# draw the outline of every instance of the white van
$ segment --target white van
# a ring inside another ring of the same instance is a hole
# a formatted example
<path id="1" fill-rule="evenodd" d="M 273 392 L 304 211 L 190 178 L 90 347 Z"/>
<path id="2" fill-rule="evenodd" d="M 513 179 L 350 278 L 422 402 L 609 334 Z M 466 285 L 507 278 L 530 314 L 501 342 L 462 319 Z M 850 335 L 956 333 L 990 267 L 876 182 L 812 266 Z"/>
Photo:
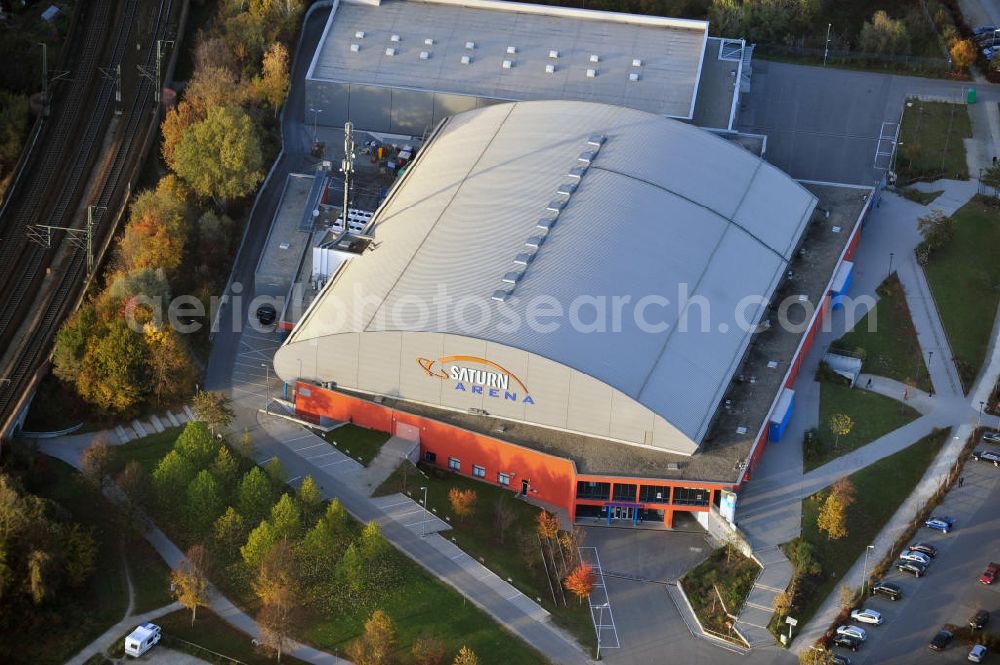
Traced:
<path id="1" fill-rule="evenodd" d="M 161 629 L 158 625 L 151 623 L 145 623 L 135 628 L 125 639 L 125 654 L 129 656 L 140 657 L 148 651 L 161 640 Z"/>

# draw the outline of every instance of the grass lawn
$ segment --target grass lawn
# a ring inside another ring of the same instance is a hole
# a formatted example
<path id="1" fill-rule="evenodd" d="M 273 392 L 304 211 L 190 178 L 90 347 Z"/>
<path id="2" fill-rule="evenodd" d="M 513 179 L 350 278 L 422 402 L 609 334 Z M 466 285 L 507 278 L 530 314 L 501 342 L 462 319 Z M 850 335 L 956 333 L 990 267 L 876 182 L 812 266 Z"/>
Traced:
<path id="1" fill-rule="evenodd" d="M 809 471 L 873 441 L 886 434 L 905 425 L 918 417 L 918 412 L 899 401 L 858 388 L 853 389 L 845 385 L 823 380 L 820 389 L 820 418 L 816 445 L 804 447 L 804 470 Z M 853 421 L 853 427 L 849 435 L 839 436 L 839 442 L 829 428 L 830 417 L 835 414 L 848 414 Z"/>
<path id="2" fill-rule="evenodd" d="M 29 664 L 34 665 L 61 664 L 122 618 L 126 609 L 127 599 L 119 527 L 113 518 L 114 510 L 104 498 L 89 487 L 75 470 L 63 462 L 39 455 L 34 466 L 22 477 L 27 491 L 53 501 L 70 515 L 72 521 L 94 528 L 99 546 L 96 571 L 81 590 L 64 589 L 35 612 L 24 613 L 11 621 L 8 627 L 0 636 L 0 661 L 6 665 Z"/>
<path id="3" fill-rule="evenodd" d="M 153 547 L 141 536 L 136 535 L 124 545 L 128 560 L 129 570 L 135 594 L 135 603 L 134 614 L 141 614 L 164 606 L 176 600 L 170 590 L 170 569 Z"/>
<path id="4" fill-rule="evenodd" d="M 681 581 L 685 593 L 703 627 L 707 630 L 726 636 L 730 635 L 730 620 L 727 614 L 738 614 L 761 568 L 753 559 L 745 556 L 733 547 L 728 557 L 726 547 L 720 547 L 713 551 L 706 560 L 686 573 Z M 725 609 L 719 601 L 719 594 L 721 594 Z"/>
<path id="5" fill-rule="evenodd" d="M 816 522 L 819 511 L 828 494 L 826 489 L 803 500 L 802 509 L 801 537 L 814 545 L 816 555 L 822 566 L 822 575 L 808 579 L 808 589 L 803 589 L 803 601 L 794 615 L 802 626 L 807 622 L 830 593 L 834 592 L 842 576 L 859 557 L 912 491 L 947 438 L 949 430 L 938 430 L 904 450 L 881 460 L 849 476 L 855 488 L 856 501 L 848 510 L 849 534 L 841 540 L 830 540 L 818 530 Z"/>
<path id="6" fill-rule="evenodd" d="M 182 431 L 184 427 L 170 427 L 159 433 L 155 433 L 120 446 L 115 447 L 116 452 L 112 472 L 114 474 L 121 470 L 129 461 L 138 461 L 147 473 L 152 474 L 157 464 L 172 448 L 176 440 Z"/>
<path id="7" fill-rule="evenodd" d="M 965 105 L 942 102 L 927 102 L 912 98 L 907 100 L 908 105 L 904 111 L 899 136 L 900 146 L 896 157 L 895 166 L 901 182 L 905 183 L 920 179 L 935 179 L 941 177 L 968 179 L 969 175 L 966 162 L 966 155 L 963 139 L 972 137 L 971 122 Z"/>
<path id="8" fill-rule="evenodd" d="M 503 579 L 511 579 L 516 587 L 530 598 L 541 599 L 541 605 L 552 614 L 553 620 L 573 634 L 577 641 L 589 648 L 596 647 L 596 639 L 588 605 L 580 604 L 567 597 L 567 605 L 554 605 L 535 535 L 535 521 L 540 509 L 522 500 L 515 499 L 512 491 L 439 469 L 418 470 L 405 461 L 375 492 L 375 497 L 403 491 L 419 502 L 422 498 L 421 486 L 428 487 L 428 505 L 441 519 L 450 519 L 453 529 L 445 534 L 467 553 L 476 558 Z M 476 513 L 462 522 L 454 515 L 447 493 L 454 487 L 473 490 L 477 493 Z M 505 534 L 504 542 L 500 543 L 494 523 L 495 506 L 501 494 L 506 494 L 517 517 Z"/>
<path id="9" fill-rule="evenodd" d="M 875 308 L 857 323 L 852 330 L 833 343 L 833 347 L 855 352 L 862 348 L 864 352 L 863 372 L 892 378 L 905 383 L 913 381 L 920 390 L 931 391 L 932 385 L 901 285 L 895 272 L 878 287 L 879 301 Z M 869 325 L 874 320 L 875 331 L 869 332 Z"/>
<path id="10" fill-rule="evenodd" d="M 364 466 L 368 466 L 377 455 L 383 444 L 391 437 L 386 433 L 364 428 L 351 424 L 346 424 L 323 434 L 324 439 L 346 454 L 361 462 Z"/>
<path id="11" fill-rule="evenodd" d="M 909 187 L 901 187 L 896 189 L 896 193 L 904 197 L 921 205 L 928 205 L 938 198 L 943 192 L 943 190 L 939 190 L 927 192 L 922 191 Z"/>
<path id="12" fill-rule="evenodd" d="M 987 199 L 977 197 L 954 214 L 955 230 L 953 239 L 947 246 L 934 252 L 924 269 L 939 313 L 947 333 L 965 391 L 969 390 L 984 361 L 1000 296 L 1000 263 L 997 259 L 997 249 L 1000 245 L 1000 209 L 986 203 Z"/>
<path id="13" fill-rule="evenodd" d="M 272 665 L 276 660 L 254 650 L 249 636 L 235 629 L 207 608 L 200 608 L 197 613 L 197 619 L 193 627 L 191 623 L 191 613 L 186 610 L 176 611 L 153 620 L 162 628 L 164 637 L 163 644 L 172 649 L 183 651 L 213 662 L 211 655 L 203 652 L 198 647 L 229 657 L 250 665 Z M 305 662 L 283 654 L 281 662 L 293 665 L 300 665 Z"/>

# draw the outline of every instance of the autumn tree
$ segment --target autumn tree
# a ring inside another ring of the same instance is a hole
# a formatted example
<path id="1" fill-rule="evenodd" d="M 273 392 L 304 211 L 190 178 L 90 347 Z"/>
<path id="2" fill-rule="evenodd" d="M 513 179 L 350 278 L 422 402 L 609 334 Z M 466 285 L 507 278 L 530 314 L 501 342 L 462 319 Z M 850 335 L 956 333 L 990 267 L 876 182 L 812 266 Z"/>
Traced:
<path id="1" fill-rule="evenodd" d="M 837 449 L 839 445 L 839 437 L 849 435 L 853 428 L 853 420 L 848 414 L 839 413 L 831 415 L 828 421 L 828 426 L 830 430 L 835 436 L 835 441 L 834 448 Z"/>
<path id="2" fill-rule="evenodd" d="M 195 70 L 194 75 L 185 89 L 184 96 L 184 101 L 191 105 L 198 117 L 205 118 L 210 109 L 220 107 L 241 105 L 246 99 L 246 89 L 241 83 L 235 72 L 225 67 L 209 64 Z"/>
<path id="3" fill-rule="evenodd" d="M 474 651 L 467 646 L 463 645 L 456 656 L 453 662 L 453 665 L 478 665 L 478 658 Z"/>
<path id="4" fill-rule="evenodd" d="M 130 330 L 124 321 L 114 320 L 105 324 L 104 329 L 89 340 L 76 383 L 78 394 L 85 400 L 105 412 L 121 415 L 128 415 L 134 413 L 138 405 L 144 401 L 148 391 L 148 352 L 140 336 Z"/>
<path id="5" fill-rule="evenodd" d="M 855 501 L 855 487 L 851 480 L 847 477 L 842 477 L 831 485 L 830 494 L 837 496 L 838 500 L 846 507 L 853 505 Z"/>
<path id="6" fill-rule="evenodd" d="M 52 592 L 50 577 L 52 566 L 52 555 L 43 550 L 35 550 L 30 553 L 28 561 L 28 575 L 27 584 L 31 598 L 35 605 L 41 604 Z"/>
<path id="7" fill-rule="evenodd" d="M 840 605 L 843 610 L 849 610 L 853 608 L 855 604 L 855 590 L 852 589 L 844 585 L 840 585 L 838 592 L 838 596 Z"/>
<path id="8" fill-rule="evenodd" d="M 115 481 L 125 498 L 125 517 L 129 525 L 135 525 L 140 515 L 144 514 L 149 505 L 151 497 L 151 478 L 140 462 L 131 459 L 116 476 Z"/>
<path id="9" fill-rule="evenodd" d="M 556 515 L 544 510 L 538 513 L 536 520 L 536 530 L 539 537 L 543 540 L 554 540 L 558 534 L 559 528 L 559 523 Z"/>
<path id="10" fill-rule="evenodd" d="M 411 649 L 411 654 L 417 665 L 439 665 L 443 662 L 446 651 L 446 646 L 443 640 L 437 637 L 430 635 L 423 635 L 415 640 Z"/>
<path id="11" fill-rule="evenodd" d="M 144 330 L 144 340 L 148 349 L 150 389 L 158 406 L 163 402 L 175 402 L 191 393 L 195 384 L 197 373 L 188 349 L 177 331 L 168 326 L 158 326 L 153 323 L 146 323 Z"/>
<path id="12" fill-rule="evenodd" d="M 257 616 L 257 624 L 260 631 L 260 642 L 263 647 L 276 653 L 277 661 L 281 662 L 282 655 L 288 650 L 292 643 L 292 635 L 301 623 L 301 599 L 289 589 L 281 588 L 267 603 L 263 604 Z"/>
<path id="13" fill-rule="evenodd" d="M 503 545 L 506 532 L 511 525 L 515 522 L 517 515 L 508 492 L 501 492 L 498 496 L 494 508 L 494 524 L 497 531 L 499 543 Z"/>
<path id="14" fill-rule="evenodd" d="M 265 101 L 274 109 L 275 113 L 284 101 L 289 88 L 289 58 L 287 48 L 280 42 L 273 42 L 263 57 L 261 76 L 254 78 L 254 89 L 256 94 Z"/>
<path id="15" fill-rule="evenodd" d="M 286 593 L 296 597 L 300 595 L 301 587 L 297 560 L 292 547 L 287 539 L 279 539 L 267 552 L 261 560 L 256 577 L 252 584 L 253 590 L 263 605 L 277 601 Z"/>
<path id="16" fill-rule="evenodd" d="M 67 580 L 70 586 L 76 588 L 81 587 L 95 570 L 99 547 L 94 535 L 93 528 L 85 527 L 77 523 L 73 523 L 64 530 L 63 555 L 65 562 L 65 569 Z"/>
<path id="17" fill-rule="evenodd" d="M 775 614 L 782 616 L 786 616 L 790 610 L 792 601 L 791 594 L 786 590 L 777 593 L 772 602 L 772 608 Z"/>
<path id="18" fill-rule="evenodd" d="M 982 184 L 986 185 L 993 188 L 995 193 L 1000 187 L 1000 162 L 998 162 L 982 173 L 981 180 Z M 995 57 L 991 62 L 991 67 L 993 63 L 1000 66 L 1000 58 Z"/>
<path id="19" fill-rule="evenodd" d="M 953 65 L 956 70 L 962 71 L 967 69 L 974 63 L 978 53 L 976 46 L 970 39 L 957 39 L 950 45 L 949 52 Z"/>
<path id="20" fill-rule="evenodd" d="M 188 551 L 185 557 L 171 573 L 171 583 L 176 597 L 181 604 L 192 612 L 192 626 L 195 624 L 197 608 L 209 605 L 210 601 L 209 591 L 210 585 L 208 578 L 209 556 L 207 551 L 202 545 L 194 545 Z"/>
<path id="21" fill-rule="evenodd" d="M 377 609 L 365 624 L 364 633 L 347 649 L 350 660 L 357 665 L 388 665 L 393 662 L 396 636 L 395 627 L 390 617 L 383 610 Z"/>
<path id="22" fill-rule="evenodd" d="M 146 190 L 139 195 L 132 204 L 124 233 L 119 242 L 119 251 L 123 268 L 127 273 L 150 268 L 154 269 L 161 268 L 170 273 L 176 270 L 182 261 L 188 230 L 185 219 L 186 207 L 184 201 L 176 199 L 168 190 Z"/>
<path id="23" fill-rule="evenodd" d="M 193 105 L 182 99 L 174 108 L 167 112 L 161 125 L 162 142 L 161 149 L 161 154 L 169 168 L 174 170 L 176 165 L 175 156 L 177 146 L 188 130 L 202 118 Z"/>
<path id="24" fill-rule="evenodd" d="M 954 236 L 955 228 L 955 223 L 953 218 L 947 215 L 941 209 L 933 209 L 927 214 L 917 218 L 917 226 L 927 250 L 932 253 L 948 244 Z"/>
<path id="25" fill-rule="evenodd" d="M 477 500 L 477 495 L 474 489 L 461 489 L 457 487 L 452 487 L 449 491 L 448 496 L 452 509 L 462 522 L 468 517 L 474 514 Z"/>
<path id="26" fill-rule="evenodd" d="M 848 535 L 846 507 L 841 496 L 831 491 L 826 498 L 817 518 L 817 526 L 820 531 L 826 531 L 829 540 L 838 540 Z"/>
<path id="27" fill-rule="evenodd" d="M 863 24 L 859 39 L 861 50 L 870 53 L 902 54 L 908 52 L 910 47 L 910 37 L 904 19 L 893 19 L 883 10 L 876 10 L 871 19 Z"/>
<path id="28" fill-rule="evenodd" d="M 563 585 L 567 590 L 576 595 L 581 603 L 584 598 L 590 595 L 594 587 L 595 581 L 593 570 L 591 566 L 585 562 L 581 562 L 571 573 L 564 578 Z"/>
<path id="29" fill-rule="evenodd" d="M 213 434 L 228 427 L 235 415 L 230 398 L 222 392 L 214 391 L 203 391 L 199 390 L 192 399 L 192 407 L 198 419 L 206 424 Z"/>
<path id="30" fill-rule="evenodd" d="M 81 469 L 84 476 L 93 487 L 99 490 L 103 489 L 108 474 L 114 462 L 114 453 L 106 438 L 99 434 L 83 452 L 81 458 Z"/>
<path id="31" fill-rule="evenodd" d="M 175 172 L 188 183 L 199 197 L 214 199 L 224 205 L 228 200 L 244 196 L 252 192 L 263 178 L 263 157 L 260 140 L 248 115 L 242 108 L 229 106 L 208 109 L 206 117 L 187 128 L 174 147 L 172 154 Z"/>

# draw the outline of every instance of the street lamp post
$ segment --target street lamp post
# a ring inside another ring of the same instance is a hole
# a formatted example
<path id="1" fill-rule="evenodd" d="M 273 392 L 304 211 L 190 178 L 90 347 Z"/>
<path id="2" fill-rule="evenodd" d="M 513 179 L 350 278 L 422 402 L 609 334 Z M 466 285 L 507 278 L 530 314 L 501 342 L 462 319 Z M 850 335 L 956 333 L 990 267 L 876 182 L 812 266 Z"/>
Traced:
<path id="1" fill-rule="evenodd" d="M 980 409 L 977 418 L 977 428 L 981 427 L 982 416 L 984 411 L 985 401 L 979 401 Z"/>
<path id="2" fill-rule="evenodd" d="M 317 128 L 318 120 L 318 115 L 323 110 L 310 107 L 310 112 L 312 112 L 314 116 L 313 129 L 313 143 L 316 143 L 318 139 L 318 126 Z"/>
<path id="3" fill-rule="evenodd" d="M 826 37 L 826 41 L 824 53 L 824 57 L 823 66 L 825 67 L 827 63 L 828 53 L 829 53 L 830 35 L 831 31 L 832 23 L 828 23 L 828 28 Z"/>
<path id="4" fill-rule="evenodd" d="M 266 388 L 265 414 L 269 414 L 269 406 L 271 399 L 270 395 L 269 376 L 269 363 L 261 363 L 261 366 L 265 368 L 266 376 L 265 382 Z"/>
<path id="5" fill-rule="evenodd" d="M 893 262 L 894 253 L 890 251 L 889 256 L 889 267 L 888 276 L 891 276 L 892 272 L 892 268 Z"/>
<path id="6" fill-rule="evenodd" d="M 866 548 L 863 569 L 862 592 L 862 598 L 866 597 L 867 583 L 868 579 L 867 575 L 868 565 L 868 560 L 869 552 L 874 549 L 874 545 L 870 544 Z"/>
<path id="7" fill-rule="evenodd" d="M 428 486 L 423 486 L 420 488 L 423 492 L 423 506 L 426 513 L 427 511 L 427 498 Z M 425 537 L 426 533 L 426 516 L 421 522 L 421 538 Z"/>

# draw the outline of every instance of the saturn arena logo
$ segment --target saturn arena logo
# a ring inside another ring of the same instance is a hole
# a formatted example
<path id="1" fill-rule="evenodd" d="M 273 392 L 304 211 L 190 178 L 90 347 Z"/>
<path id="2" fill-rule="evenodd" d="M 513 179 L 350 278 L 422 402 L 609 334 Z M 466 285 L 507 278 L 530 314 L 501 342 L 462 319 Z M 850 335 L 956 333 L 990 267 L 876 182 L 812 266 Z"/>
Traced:
<path id="1" fill-rule="evenodd" d="M 442 357 L 435 360 L 419 357 L 415 360 L 427 376 L 455 382 L 454 390 L 527 404 L 535 404 L 526 386 L 517 376 L 494 362 L 479 357 L 458 355 Z M 481 365 L 489 369 L 469 367 L 465 364 Z M 450 365 L 446 371 L 444 365 Z"/>

